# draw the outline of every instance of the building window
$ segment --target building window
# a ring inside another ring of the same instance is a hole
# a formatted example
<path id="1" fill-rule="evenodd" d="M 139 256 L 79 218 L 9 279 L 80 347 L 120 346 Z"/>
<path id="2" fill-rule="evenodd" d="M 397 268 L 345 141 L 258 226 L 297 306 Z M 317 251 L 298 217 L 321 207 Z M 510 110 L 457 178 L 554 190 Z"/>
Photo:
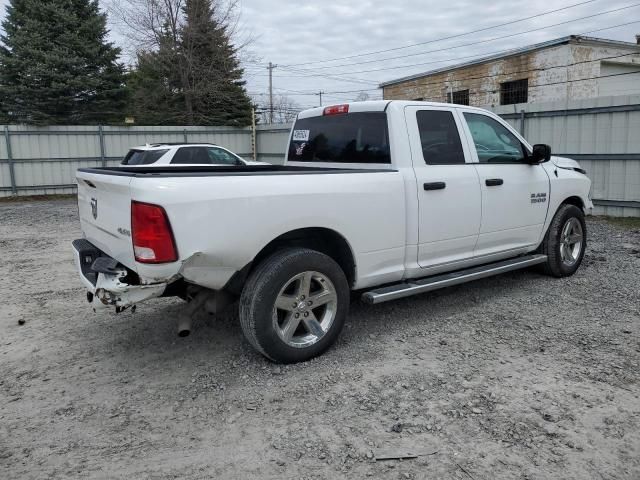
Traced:
<path id="1" fill-rule="evenodd" d="M 528 99 L 528 79 L 524 79 L 515 81 L 505 82 L 500 84 L 500 105 L 508 105 L 522 103 L 527 103 Z"/>
<path id="2" fill-rule="evenodd" d="M 462 105 L 469 105 L 469 90 L 467 89 L 465 90 L 461 90 L 452 92 L 447 92 L 447 102 L 450 103 Z"/>

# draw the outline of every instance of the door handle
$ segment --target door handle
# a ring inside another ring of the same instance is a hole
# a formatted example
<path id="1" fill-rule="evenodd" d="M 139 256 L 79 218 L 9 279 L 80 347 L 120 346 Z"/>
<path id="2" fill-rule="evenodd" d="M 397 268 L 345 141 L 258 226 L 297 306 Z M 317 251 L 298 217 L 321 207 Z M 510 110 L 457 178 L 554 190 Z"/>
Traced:
<path id="1" fill-rule="evenodd" d="M 504 183 L 503 179 L 499 178 L 494 178 L 496 179 L 487 179 L 485 180 L 485 184 L 488 186 L 498 186 L 503 184 Z"/>
<path id="2" fill-rule="evenodd" d="M 444 182 L 432 182 L 430 183 L 424 183 L 423 187 L 425 191 L 446 189 L 446 183 Z"/>

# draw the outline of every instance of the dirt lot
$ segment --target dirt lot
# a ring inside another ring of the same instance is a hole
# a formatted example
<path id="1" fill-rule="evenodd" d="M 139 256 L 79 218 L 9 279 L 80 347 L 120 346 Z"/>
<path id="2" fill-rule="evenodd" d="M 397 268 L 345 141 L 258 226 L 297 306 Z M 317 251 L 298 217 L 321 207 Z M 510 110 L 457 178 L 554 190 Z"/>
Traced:
<path id="1" fill-rule="evenodd" d="M 556 280 L 531 272 L 518 272 L 380 306 L 366 306 L 354 301 L 348 323 L 338 344 L 323 357 L 304 364 L 284 367 L 272 364 L 254 352 L 244 340 L 234 313 L 218 317 L 202 315 L 189 338 L 177 338 L 175 316 L 183 303 L 168 298 L 141 306 L 135 314 L 94 314 L 87 305 L 72 262 L 70 243 L 79 233 L 74 201 L 0 202 L 0 478 L 287 478 L 304 479 L 369 478 L 410 479 L 640 479 L 640 225 L 614 225 L 597 218 L 588 221 L 590 244 L 583 266 L 573 278 Z M 379 456 L 409 452 L 420 455 L 414 459 L 377 461 Z"/>

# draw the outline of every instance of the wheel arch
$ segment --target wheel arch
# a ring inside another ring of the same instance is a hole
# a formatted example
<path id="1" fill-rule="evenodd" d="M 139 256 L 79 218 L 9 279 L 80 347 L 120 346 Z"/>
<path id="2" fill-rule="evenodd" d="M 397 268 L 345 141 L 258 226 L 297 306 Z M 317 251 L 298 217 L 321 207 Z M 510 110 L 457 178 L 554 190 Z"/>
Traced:
<path id="1" fill-rule="evenodd" d="M 309 248 L 325 254 L 335 260 L 344 272 L 350 287 L 355 284 L 356 276 L 356 264 L 353 250 L 344 236 L 334 230 L 324 227 L 309 227 L 294 230 L 284 233 L 275 238 L 262 248 L 252 260 L 240 270 L 234 274 L 225 287 L 229 292 L 236 294 L 240 293 L 250 273 L 265 259 L 277 251 L 289 247 Z"/>
<path id="2" fill-rule="evenodd" d="M 537 248 L 536 251 L 540 252 L 551 227 L 552 222 L 559 210 L 565 205 L 572 205 L 577 207 L 586 215 L 586 205 L 582 198 L 576 195 L 573 195 L 566 198 L 561 202 L 557 206 L 550 216 L 548 216 L 545 225 L 542 236 L 540 239 L 540 243 Z"/>
<path id="3" fill-rule="evenodd" d="M 562 205 L 569 204 L 573 205 L 579 208 L 583 211 L 584 214 L 585 210 L 585 202 L 578 196 L 572 196 L 568 197 L 559 204 L 557 210 L 556 208 L 556 213 L 558 210 Z M 555 211 L 554 214 L 555 216 Z"/>

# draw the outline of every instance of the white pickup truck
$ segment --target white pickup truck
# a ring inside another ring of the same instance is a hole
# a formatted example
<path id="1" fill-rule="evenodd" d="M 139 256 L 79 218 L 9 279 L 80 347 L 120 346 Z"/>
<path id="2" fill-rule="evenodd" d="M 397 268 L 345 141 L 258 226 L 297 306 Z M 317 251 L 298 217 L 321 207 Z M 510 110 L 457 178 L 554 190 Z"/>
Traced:
<path id="1" fill-rule="evenodd" d="M 403 101 L 373 101 L 310 109 L 299 114 L 292 130 L 285 164 L 278 166 L 211 167 L 203 166 L 83 168 L 77 174 L 80 222 L 84 238 L 74 241 L 78 271 L 94 307 L 111 307 L 119 311 L 158 296 L 178 296 L 189 302 L 179 320 L 181 334 L 188 334 L 190 317 L 201 308 L 215 311 L 239 297 L 239 319 L 247 340 L 260 352 L 276 362 L 297 362 L 316 356 L 329 347 L 341 331 L 350 304 L 350 291 L 360 291 L 363 301 L 374 304 L 535 265 L 557 278 L 574 274 L 581 263 L 586 245 L 585 211 L 592 208 L 589 180 L 577 162 L 552 156 L 548 145 L 531 145 L 499 117 L 485 110 L 458 105 Z"/>

